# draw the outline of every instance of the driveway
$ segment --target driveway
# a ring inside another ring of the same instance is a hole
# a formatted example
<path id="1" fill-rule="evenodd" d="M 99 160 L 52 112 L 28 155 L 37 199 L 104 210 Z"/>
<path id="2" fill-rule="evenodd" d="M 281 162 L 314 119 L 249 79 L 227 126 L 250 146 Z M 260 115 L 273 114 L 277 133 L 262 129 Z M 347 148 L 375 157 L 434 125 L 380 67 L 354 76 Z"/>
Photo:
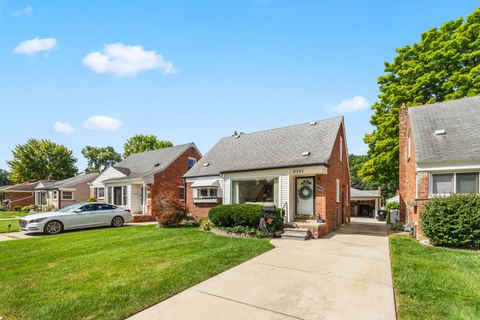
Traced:
<path id="1" fill-rule="evenodd" d="M 130 320 L 179 319 L 365 319 L 371 320 L 378 319 L 395 320 L 395 309 L 390 267 L 388 242 L 385 224 L 366 218 L 355 218 L 350 225 L 319 240 L 302 241 L 277 239 L 271 241 L 277 247 L 270 251 L 180 293 L 130 318 Z"/>

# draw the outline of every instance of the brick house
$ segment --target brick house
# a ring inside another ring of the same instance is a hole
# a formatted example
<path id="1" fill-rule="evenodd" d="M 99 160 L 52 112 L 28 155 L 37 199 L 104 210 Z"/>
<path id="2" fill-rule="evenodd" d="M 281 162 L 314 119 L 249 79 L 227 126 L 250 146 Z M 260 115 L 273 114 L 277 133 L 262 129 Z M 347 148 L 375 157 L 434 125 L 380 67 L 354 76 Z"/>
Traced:
<path id="1" fill-rule="evenodd" d="M 89 183 L 96 179 L 99 175 L 99 173 L 83 173 L 76 176 L 66 179 L 58 181 L 40 181 L 35 188 L 35 205 L 42 208 L 52 207 L 56 209 L 59 209 L 76 202 L 86 202 L 90 197 L 90 187 Z"/>
<path id="2" fill-rule="evenodd" d="M 453 193 L 479 193 L 480 153 L 480 97 L 470 97 L 422 106 L 408 108 L 404 106 L 400 109 L 399 120 L 399 148 L 400 218 L 413 228 L 418 238 L 422 238 L 420 219 L 420 213 L 429 199 L 436 196 L 447 196 Z"/>
<path id="3" fill-rule="evenodd" d="M 14 185 L 4 186 L 0 187 L 0 197 L 2 201 L 8 200 L 10 204 L 9 205 L 12 210 L 15 207 L 21 207 L 25 206 L 34 205 L 35 201 L 34 191 L 39 182 L 43 181 L 38 181 L 36 182 L 31 182 L 18 184 Z"/>
<path id="4" fill-rule="evenodd" d="M 201 154 L 194 143 L 190 143 L 156 150 L 133 154 L 114 166 L 109 167 L 96 178 L 90 185 L 90 195 L 98 200 L 127 208 L 131 210 L 135 221 L 143 221 L 154 220 L 155 201 L 161 198 L 167 198 L 177 201 L 185 201 L 185 187 L 183 179 L 183 175 L 201 158 Z"/>
<path id="5" fill-rule="evenodd" d="M 191 214 L 198 217 L 206 217 L 210 209 L 217 204 L 252 203 L 275 206 L 284 209 L 286 222 L 302 228 L 310 229 L 315 238 L 337 229 L 343 224 L 350 222 L 350 201 L 349 196 L 350 182 L 348 158 L 343 116 L 330 119 L 245 134 L 242 133 L 223 138 L 190 170 L 184 176 L 187 186 L 187 206 Z"/>

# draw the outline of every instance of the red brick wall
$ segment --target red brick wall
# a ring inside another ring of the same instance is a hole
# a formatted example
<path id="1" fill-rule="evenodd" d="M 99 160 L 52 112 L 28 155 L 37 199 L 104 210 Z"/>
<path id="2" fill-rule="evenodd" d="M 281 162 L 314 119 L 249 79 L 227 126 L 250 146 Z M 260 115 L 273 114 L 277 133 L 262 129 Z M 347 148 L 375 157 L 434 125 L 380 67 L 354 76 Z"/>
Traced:
<path id="1" fill-rule="evenodd" d="M 150 190 L 149 199 L 147 199 L 147 204 L 151 203 L 152 214 L 155 214 L 155 201 L 161 198 L 169 198 L 175 201 L 179 201 L 179 195 L 178 190 L 180 186 L 184 186 L 183 176 L 188 170 L 188 158 L 190 157 L 199 160 L 201 156 L 197 150 L 192 147 L 185 152 L 164 170 L 154 175 L 154 183 L 151 185 Z"/>
<path id="2" fill-rule="evenodd" d="M 345 134 L 342 126 L 337 135 L 331 156 L 328 162 L 328 171 L 327 175 L 317 175 L 316 198 L 316 214 L 321 216 L 326 222 L 326 233 L 334 230 L 334 223 L 335 215 L 337 215 L 337 229 L 344 223 L 350 223 L 350 179 Z M 338 178 L 340 182 L 340 202 L 336 202 L 336 181 Z M 343 161 L 340 161 L 340 138 L 343 138 Z M 343 213 L 343 222 L 342 219 L 342 211 Z"/>
<path id="3" fill-rule="evenodd" d="M 187 198 L 186 202 L 187 204 L 187 208 L 190 214 L 195 217 L 200 218 L 207 217 L 210 209 L 213 207 L 222 203 L 221 201 L 218 203 L 194 203 L 193 200 L 193 188 L 191 188 L 191 183 L 187 183 L 187 191 L 186 189 Z"/>
<path id="4" fill-rule="evenodd" d="M 428 172 L 416 172 L 416 157 L 413 137 L 410 124 L 407 107 L 400 108 L 399 123 L 400 127 L 399 136 L 399 180 L 400 188 L 399 192 L 400 200 L 400 219 L 408 224 L 416 227 L 417 231 L 417 237 L 422 238 L 420 223 L 420 213 L 424 206 L 425 201 L 428 199 L 428 190 L 429 176 Z M 410 158 L 408 158 L 408 138 L 410 135 Z"/>
<path id="5" fill-rule="evenodd" d="M 8 192 L 7 199 L 9 199 L 11 208 L 12 209 L 16 206 L 23 206 L 34 205 L 34 196 L 33 192 Z"/>

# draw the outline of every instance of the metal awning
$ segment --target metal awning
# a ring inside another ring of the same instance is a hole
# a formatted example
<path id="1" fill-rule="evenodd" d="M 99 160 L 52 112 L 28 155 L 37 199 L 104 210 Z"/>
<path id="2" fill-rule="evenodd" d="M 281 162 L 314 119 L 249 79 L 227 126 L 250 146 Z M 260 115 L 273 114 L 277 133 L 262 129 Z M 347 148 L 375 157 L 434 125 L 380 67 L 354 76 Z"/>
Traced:
<path id="1" fill-rule="evenodd" d="M 219 185 L 219 180 L 217 179 L 210 179 L 206 180 L 198 180 L 192 183 L 191 187 L 193 188 L 210 187 L 218 187 Z"/>

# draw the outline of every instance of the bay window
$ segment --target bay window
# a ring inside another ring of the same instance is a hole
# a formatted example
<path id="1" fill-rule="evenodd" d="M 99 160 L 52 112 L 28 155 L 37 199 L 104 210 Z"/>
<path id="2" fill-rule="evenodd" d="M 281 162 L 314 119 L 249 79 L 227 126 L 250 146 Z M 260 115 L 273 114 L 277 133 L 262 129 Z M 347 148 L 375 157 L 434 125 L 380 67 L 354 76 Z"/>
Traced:
<path id="1" fill-rule="evenodd" d="M 278 206 L 279 201 L 278 182 L 278 178 L 266 178 L 268 179 L 263 179 L 241 180 L 233 181 L 233 202 L 238 204 L 247 203 L 255 203 L 272 202 Z"/>

